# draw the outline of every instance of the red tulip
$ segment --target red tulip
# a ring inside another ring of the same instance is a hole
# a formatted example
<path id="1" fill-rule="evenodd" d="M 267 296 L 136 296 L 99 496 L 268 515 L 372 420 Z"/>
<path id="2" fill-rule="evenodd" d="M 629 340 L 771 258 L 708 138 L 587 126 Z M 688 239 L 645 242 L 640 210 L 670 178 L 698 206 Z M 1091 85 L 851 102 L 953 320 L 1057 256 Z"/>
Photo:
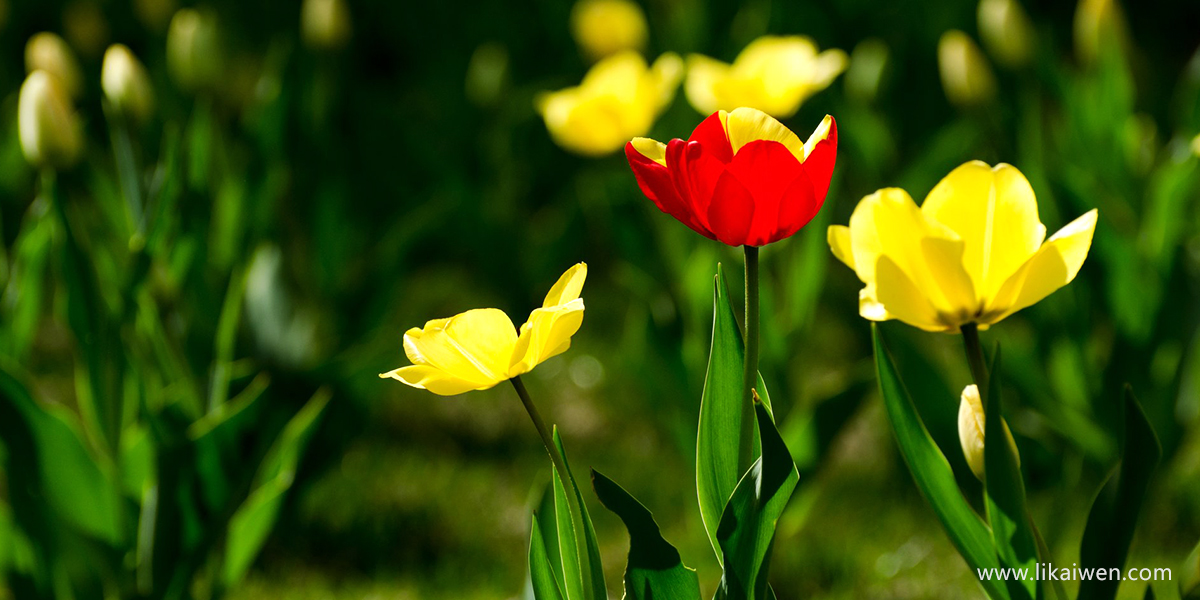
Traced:
<path id="1" fill-rule="evenodd" d="M 644 194 L 662 210 L 702 235 L 732 246 L 762 246 L 793 235 L 813 218 L 824 203 L 836 158 L 836 122 L 827 115 L 805 143 L 773 117 L 752 108 L 739 108 L 731 112 L 717 111 L 698 125 L 688 140 L 674 139 L 667 145 L 648 138 L 635 138 L 625 146 L 627 159 Z"/>

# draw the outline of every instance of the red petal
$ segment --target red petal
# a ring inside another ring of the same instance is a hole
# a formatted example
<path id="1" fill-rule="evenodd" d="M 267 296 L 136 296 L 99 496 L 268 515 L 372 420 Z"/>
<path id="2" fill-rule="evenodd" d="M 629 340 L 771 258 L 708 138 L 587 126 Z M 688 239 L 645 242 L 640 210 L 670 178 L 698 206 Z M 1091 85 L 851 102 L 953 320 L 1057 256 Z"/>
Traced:
<path id="1" fill-rule="evenodd" d="M 766 140 L 755 140 L 741 147 L 728 167 L 729 172 L 736 176 L 753 199 L 754 207 L 754 217 L 749 230 L 749 244 L 762 245 L 781 239 L 780 232 L 791 224 L 781 222 L 782 202 L 790 186 L 804 173 L 804 169 L 792 153 L 782 143 Z"/>
<path id="2" fill-rule="evenodd" d="M 625 148 L 626 157 L 638 183 L 644 194 L 655 203 L 660 210 L 672 216 L 690 228 L 712 239 L 711 234 L 702 226 L 688 203 L 680 198 L 669 169 L 661 164 L 644 156 L 629 141 Z"/>
<path id="3" fill-rule="evenodd" d="M 688 141 L 700 143 L 708 153 L 723 163 L 729 163 L 733 158 L 733 150 L 718 111 L 709 116 L 696 127 Z"/>
<path id="4" fill-rule="evenodd" d="M 749 234 L 755 210 L 754 200 L 750 193 L 732 172 L 726 171 L 718 178 L 711 204 L 708 209 L 708 220 L 710 228 L 721 242 L 731 246 L 740 246 L 750 243 Z"/>
<path id="5" fill-rule="evenodd" d="M 813 192 L 816 199 L 823 202 L 826 196 L 836 160 L 837 148 L 837 128 L 836 121 L 831 118 L 831 125 L 826 139 L 818 142 L 803 163 L 809 177 L 813 185 Z"/>
<path id="6" fill-rule="evenodd" d="M 778 228 L 770 242 L 789 237 L 794 234 L 811 221 L 823 204 L 824 197 L 818 198 L 814 196 L 812 183 L 807 174 L 802 171 L 785 192 L 780 202 L 778 221 Z"/>
<path id="7" fill-rule="evenodd" d="M 713 237 L 707 221 L 708 209 L 718 179 L 725 169 L 725 165 L 713 156 L 700 144 L 676 139 L 669 142 L 666 153 L 666 160 L 678 195 L 691 213 L 696 216 L 699 226 L 709 232 L 708 237 Z"/>

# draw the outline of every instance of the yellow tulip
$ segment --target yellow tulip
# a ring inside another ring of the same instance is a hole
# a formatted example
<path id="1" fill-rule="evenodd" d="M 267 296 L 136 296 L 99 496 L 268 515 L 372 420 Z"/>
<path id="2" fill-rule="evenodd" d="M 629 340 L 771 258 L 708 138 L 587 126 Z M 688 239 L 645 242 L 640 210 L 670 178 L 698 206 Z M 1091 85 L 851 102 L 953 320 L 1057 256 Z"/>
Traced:
<path id="1" fill-rule="evenodd" d="M 1074 279 L 1088 254 L 1097 220 L 1095 208 L 1079 217 L 1046 240 L 1046 227 L 1039 221 L 1036 197 L 1027 179 L 1014 167 L 1002 163 L 993 168 L 977 160 L 956 168 L 931 191 L 919 209 L 906 191 L 896 188 L 882 189 L 863 199 L 852 214 L 849 226 L 830 226 L 827 239 L 835 256 L 854 270 L 866 286 L 860 293 L 860 315 L 872 321 L 896 319 L 927 331 L 958 332 L 963 325 L 974 323 L 983 329 L 1041 300 Z"/>
<path id="2" fill-rule="evenodd" d="M 145 121 L 153 113 L 155 101 L 154 91 L 146 69 L 129 48 L 122 44 L 114 44 L 105 52 L 101 70 L 101 86 L 105 96 L 114 108 L 121 113 L 140 122 Z"/>
<path id="3" fill-rule="evenodd" d="M 825 88 L 847 68 L 848 60 L 844 51 L 835 49 L 818 52 L 817 46 L 810 38 L 802 36 L 763 36 L 749 44 L 738 56 L 732 65 L 701 55 L 689 55 L 685 90 L 689 101 L 696 110 L 705 115 L 721 110 L 731 111 L 739 107 L 752 107 L 778 118 L 788 118 L 794 115 L 805 100 Z"/>
<path id="4" fill-rule="evenodd" d="M 206 10 L 185 8 L 176 12 L 170 23 L 166 41 L 166 53 L 168 72 L 180 87 L 188 91 L 208 90 L 222 81 L 222 48 L 216 14 Z"/>
<path id="5" fill-rule="evenodd" d="M 637 52 L 627 51 L 608 57 L 592 67 L 579 86 L 541 95 L 536 102 L 553 140 L 565 149 L 585 156 L 600 156 L 620 150 L 631 138 L 646 136 L 657 118 L 673 98 L 681 76 L 682 60 L 672 52 L 662 55 L 650 67 Z"/>
<path id="6" fill-rule="evenodd" d="M 978 388 L 974 383 L 965 387 L 961 395 L 961 400 L 958 418 L 958 426 L 960 442 L 966 462 L 976 477 L 982 481 L 984 477 L 984 453 L 986 416 L 984 412 Z M 1020 458 L 1015 441 L 1007 423 L 1003 422 L 1004 431 L 1018 467 L 1020 466 Z"/>
<path id="7" fill-rule="evenodd" d="M 54 76 L 65 91 L 73 98 L 77 98 L 83 92 L 83 79 L 78 61 L 65 40 L 55 33 L 42 32 L 32 36 L 28 41 L 25 50 L 25 64 L 28 75 L 39 70 Z"/>
<path id="8" fill-rule="evenodd" d="M 1033 57 L 1035 41 L 1034 29 L 1029 17 L 1018 0 L 981 0 L 977 9 L 977 17 L 980 36 L 988 49 L 1000 64 L 1010 67 L 1019 67 L 1027 65 Z"/>
<path id="9" fill-rule="evenodd" d="M 572 34 L 579 46 L 590 59 L 597 60 L 627 50 L 640 50 L 645 46 L 647 38 L 647 25 L 644 13 L 639 5 L 629 0 L 579 0 L 574 6 L 571 13 L 571 28 Z"/>
<path id="10" fill-rule="evenodd" d="M 24 155 L 34 167 L 61 169 L 72 167 L 79 158 L 83 148 L 82 126 L 68 96 L 58 78 L 42 70 L 36 70 L 28 76 L 20 89 L 18 101 L 18 129 L 19 139 Z"/>
<path id="11" fill-rule="evenodd" d="M 580 262 L 564 273 L 546 296 L 542 307 L 534 310 L 518 332 L 510 318 L 501 310 L 488 308 L 471 310 L 449 318 L 432 320 L 422 328 L 412 328 L 404 334 L 404 349 L 412 365 L 381 374 L 380 378 L 392 378 L 411 386 L 445 396 L 490 388 L 499 383 L 528 372 L 542 362 L 567 350 L 571 339 L 582 323 L 584 307 L 580 294 L 587 274 L 586 264 Z"/>
<path id="12" fill-rule="evenodd" d="M 344 0 L 305 0 L 301 9 L 301 30 L 302 38 L 308 47 L 318 50 L 336 50 L 345 46 L 352 34 L 352 22 L 348 6 Z"/>
<path id="13" fill-rule="evenodd" d="M 995 95 L 996 81 L 990 65 L 980 49 L 970 37 L 962 31 L 952 30 L 943 34 L 938 43 L 938 66 L 944 90 L 949 101 L 958 107 L 968 107 L 978 105 L 989 100 Z"/>

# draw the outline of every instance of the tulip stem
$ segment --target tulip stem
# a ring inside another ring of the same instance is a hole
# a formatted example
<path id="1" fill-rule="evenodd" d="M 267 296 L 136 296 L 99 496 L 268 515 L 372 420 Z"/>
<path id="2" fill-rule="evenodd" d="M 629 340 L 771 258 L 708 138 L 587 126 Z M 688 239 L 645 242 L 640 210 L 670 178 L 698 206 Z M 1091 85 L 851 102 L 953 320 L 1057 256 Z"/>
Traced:
<path id="1" fill-rule="evenodd" d="M 591 582 L 590 560 L 584 532 L 583 515 L 577 491 L 563 456 L 554 440 L 553 435 L 546 425 L 519 376 L 514 376 L 510 380 L 539 434 L 563 485 L 572 524 L 575 530 L 576 549 L 580 560 L 580 572 L 586 594 L 590 594 Z"/>
<path id="2" fill-rule="evenodd" d="M 978 333 L 978 329 L 976 323 L 969 323 L 961 326 L 961 330 L 973 379 L 978 389 L 982 407 L 986 411 L 988 396 L 989 377 Z"/>
<path id="3" fill-rule="evenodd" d="M 753 461 L 753 442 L 756 425 L 753 391 L 757 383 L 759 355 L 759 306 L 760 302 L 759 285 L 759 247 L 744 245 L 745 273 L 745 344 L 741 430 L 739 440 L 739 470 L 743 472 L 748 469 Z"/>

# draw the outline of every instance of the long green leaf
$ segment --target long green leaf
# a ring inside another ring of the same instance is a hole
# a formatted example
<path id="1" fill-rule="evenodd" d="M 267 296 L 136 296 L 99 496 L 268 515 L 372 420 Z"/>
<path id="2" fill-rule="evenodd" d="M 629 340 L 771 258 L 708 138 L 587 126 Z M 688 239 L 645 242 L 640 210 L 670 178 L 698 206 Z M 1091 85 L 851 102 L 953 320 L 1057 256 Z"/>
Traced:
<path id="1" fill-rule="evenodd" d="M 556 523 L 559 551 L 563 567 L 564 590 L 566 599 L 604 600 L 608 597 L 596 534 L 582 495 L 570 470 L 569 462 L 556 426 L 553 431 L 554 442 L 567 465 L 569 482 L 564 482 L 555 469 L 553 474 Z M 581 515 L 571 515 L 567 493 L 575 494 Z M 583 545 L 586 556 L 579 556 L 578 534 L 583 536 Z"/>
<path id="2" fill-rule="evenodd" d="M 1124 433 L 1121 464 L 1105 484 L 1093 504 L 1082 539 L 1080 561 L 1083 568 L 1123 568 L 1135 531 L 1138 518 L 1152 474 L 1161 460 L 1162 450 L 1152 426 L 1130 388 L 1126 386 L 1123 393 L 1124 411 Z M 1120 584 L 1119 580 L 1092 580 L 1081 581 L 1079 598 L 1110 599 L 1115 597 Z"/>
<path id="3" fill-rule="evenodd" d="M 713 333 L 709 361 L 702 395 L 697 440 L 697 458 L 696 462 L 698 499 L 703 522 L 718 560 L 723 560 L 717 535 L 718 527 L 722 512 L 745 470 L 738 465 L 738 451 L 744 419 L 751 415 L 743 407 L 744 398 L 743 379 L 744 343 L 732 308 L 722 269 L 719 265 L 715 280 Z M 760 376 L 757 391 L 770 412 L 769 398 Z M 757 431 L 753 428 L 755 456 L 760 453 L 760 443 Z"/>
<path id="4" fill-rule="evenodd" d="M 621 518 L 630 536 L 630 550 L 624 578 L 626 600 L 698 600 L 700 596 L 699 582 L 695 571 L 684 565 L 677 550 L 662 537 L 660 530 L 651 513 L 629 493 L 604 475 L 592 470 L 593 488 L 604 506 Z"/>
<path id="5" fill-rule="evenodd" d="M 759 404 L 755 406 L 758 428 L 762 442 L 762 454 L 740 481 L 722 515 L 718 531 L 718 538 L 723 556 L 724 571 L 720 585 L 714 598 L 718 600 L 767 600 L 773 595 L 768 586 L 768 571 L 776 524 L 798 483 L 799 475 L 786 444 L 780 436 L 765 406 Z"/>
<path id="6" fill-rule="evenodd" d="M 988 389 L 984 398 L 985 408 L 984 456 L 985 468 L 985 495 L 988 519 L 992 532 L 993 543 L 1002 566 L 1033 571 L 1038 561 L 1036 541 L 1031 528 L 1026 505 L 1024 483 L 1014 455 L 1008 441 L 1009 435 L 1002 413 L 1000 362 L 1001 353 L 997 347 L 991 368 Z M 1007 580 L 1011 595 L 1014 599 L 1037 597 L 1037 583 L 1032 577 L 1021 581 Z"/>
<path id="7" fill-rule="evenodd" d="M 563 596 L 551 562 L 547 552 L 547 546 L 538 522 L 538 518 L 534 515 L 532 522 L 530 548 L 528 557 L 532 589 L 536 600 L 563 600 Z"/>
<path id="8" fill-rule="evenodd" d="M 1179 585 L 1181 597 L 1187 600 L 1193 600 L 1200 599 L 1200 543 L 1198 543 L 1184 561 Z"/>
<path id="9" fill-rule="evenodd" d="M 878 326 L 873 324 L 875 359 L 881 395 L 901 452 L 918 488 L 930 504 L 950 539 L 971 568 L 975 570 L 999 567 L 989 528 L 976 514 L 960 492 L 949 463 L 926 429 L 907 391 L 885 346 Z M 980 582 L 992 599 L 1009 599 L 1008 591 L 1001 582 L 988 579 Z"/>

